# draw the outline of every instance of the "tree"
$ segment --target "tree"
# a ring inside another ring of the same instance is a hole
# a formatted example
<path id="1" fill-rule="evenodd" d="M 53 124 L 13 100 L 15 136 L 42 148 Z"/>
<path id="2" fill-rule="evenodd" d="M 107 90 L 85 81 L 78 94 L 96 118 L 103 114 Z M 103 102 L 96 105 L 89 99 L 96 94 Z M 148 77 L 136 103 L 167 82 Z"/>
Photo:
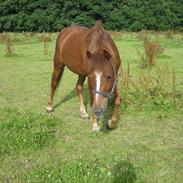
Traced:
<path id="1" fill-rule="evenodd" d="M 47 31 L 60 31 L 64 27 L 74 24 L 84 25 L 89 27 L 93 26 L 95 20 L 100 19 L 104 20 L 104 25 L 106 29 L 111 30 L 125 30 L 138 31 L 143 29 L 158 30 L 176 30 L 183 31 L 183 5 L 182 0 L 161 0 L 157 1 L 151 0 L 143 0 L 139 1 L 135 0 L 69 0 L 0 0 L 0 32 L 5 31 L 40 31 L 38 32 Z"/>

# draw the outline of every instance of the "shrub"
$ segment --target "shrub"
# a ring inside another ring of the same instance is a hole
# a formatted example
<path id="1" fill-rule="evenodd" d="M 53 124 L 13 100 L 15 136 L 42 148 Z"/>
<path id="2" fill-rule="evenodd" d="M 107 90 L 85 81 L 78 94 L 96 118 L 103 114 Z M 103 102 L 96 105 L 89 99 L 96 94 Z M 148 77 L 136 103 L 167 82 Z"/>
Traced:
<path id="1" fill-rule="evenodd" d="M 13 49 L 14 51 L 13 46 L 13 41 L 11 35 L 7 33 L 3 33 L 1 36 L 1 42 L 5 44 L 6 48 L 6 55 L 12 55 L 13 53 Z"/>
<path id="2" fill-rule="evenodd" d="M 173 37 L 174 32 L 172 31 L 169 31 L 165 32 L 165 38 L 170 39 L 174 38 Z"/>
<path id="3" fill-rule="evenodd" d="M 149 68 L 149 69 L 153 67 L 155 65 L 157 56 L 163 53 L 164 51 L 164 49 L 160 46 L 158 42 L 156 42 L 151 39 L 146 35 L 141 35 L 141 39 L 143 40 L 144 48 L 144 54 L 143 54 L 137 49 L 138 54 L 140 55 L 140 59 L 141 63 L 140 66 L 143 68 Z"/>
<path id="4" fill-rule="evenodd" d="M 51 40 L 51 33 L 42 33 L 40 37 L 39 38 L 38 37 L 39 41 L 43 42 L 44 46 L 44 55 L 47 55 L 48 53 L 48 44 Z"/>
<path id="5" fill-rule="evenodd" d="M 115 41 L 116 41 L 120 40 L 122 36 L 122 32 L 112 31 L 108 31 L 108 32 L 112 37 Z"/>
<path id="6" fill-rule="evenodd" d="M 6 51 L 7 55 L 11 55 L 13 52 L 13 44 L 10 36 L 7 36 L 6 41 Z"/>
<path id="7" fill-rule="evenodd" d="M 149 70 L 147 71 L 140 68 L 139 69 L 138 73 L 134 78 L 131 73 L 130 64 L 128 64 L 127 69 L 123 68 L 123 72 L 121 72 L 119 76 L 120 76 L 121 86 L 123 105 L 122 107 L 125 108 L 130 105 L 133 104 L 140 106 L 141 105 L 142 106 L 147 104 L 154 109 L 166 111 L 169 111 L 175 109 L 181 109 L 182 104 L 181 101 L 183 96 L 176 88 L 176 78 L 175 74 L 171 72 L 168 66 L 161 67 L 157 66 L 158 67 L 154 70 Z"/>
<path id="8" fill-rule="evenodd" d="M 132 31 L 139 31 L 146 28 L 143 23 L 139 22 L 141 21 L 136 21 L 131 25 L 130 24 L 129 29 Z"/>
<path id="9" fill-rule="evenodd" d="M 137 34 L 137 38 L 141 41 L 145 41 L 147 38 L 147 32 L 142 30 L 143 31 L 139 31 Z"/>

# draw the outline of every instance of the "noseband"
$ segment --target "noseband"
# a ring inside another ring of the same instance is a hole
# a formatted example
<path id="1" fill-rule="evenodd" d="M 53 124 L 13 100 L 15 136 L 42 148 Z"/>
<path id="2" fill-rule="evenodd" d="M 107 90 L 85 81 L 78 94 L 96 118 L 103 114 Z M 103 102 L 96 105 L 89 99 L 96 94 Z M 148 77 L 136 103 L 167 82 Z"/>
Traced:
<path id="1" fill-rule="evenodd" d="M 98 94 L 104 96 L 102 97 L 107 97 L 108 99 L 112 99 L 114 95 L 114 90 L 116 85 L 117 79 L 116 74 L 116 70 L 114 65 L 112 62 L 112 67 L 114 75 L 114 79 L 115 77 L 114 81 L 113 86 L 110 92 L 105 92 L 94 90 L 93 91 L 94 94 Z"/>

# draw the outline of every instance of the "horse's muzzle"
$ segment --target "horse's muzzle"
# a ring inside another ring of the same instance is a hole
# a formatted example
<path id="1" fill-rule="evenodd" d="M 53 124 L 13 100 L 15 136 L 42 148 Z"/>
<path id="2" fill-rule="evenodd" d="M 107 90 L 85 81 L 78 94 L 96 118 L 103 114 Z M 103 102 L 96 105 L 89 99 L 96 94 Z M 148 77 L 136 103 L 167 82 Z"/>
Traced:
<path id="1" fill-rule="evenodd" d="M 103 115 L 105 111 L 105 108 L 101 107 L 97 108 L 93 107 L 92 109 L 95 114 L 97 118 L 101 118 Z"/>

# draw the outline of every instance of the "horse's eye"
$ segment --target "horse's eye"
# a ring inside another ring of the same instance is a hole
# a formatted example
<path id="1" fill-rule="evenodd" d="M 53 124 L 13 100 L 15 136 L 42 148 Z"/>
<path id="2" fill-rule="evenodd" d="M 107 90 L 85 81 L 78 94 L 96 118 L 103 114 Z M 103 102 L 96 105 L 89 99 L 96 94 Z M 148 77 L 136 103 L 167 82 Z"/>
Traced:
<path id="1" fill-rule="evenodd" d="M 111 76 L 107 76 L 107 80 L 110 80 L 111 78 Z"/>

